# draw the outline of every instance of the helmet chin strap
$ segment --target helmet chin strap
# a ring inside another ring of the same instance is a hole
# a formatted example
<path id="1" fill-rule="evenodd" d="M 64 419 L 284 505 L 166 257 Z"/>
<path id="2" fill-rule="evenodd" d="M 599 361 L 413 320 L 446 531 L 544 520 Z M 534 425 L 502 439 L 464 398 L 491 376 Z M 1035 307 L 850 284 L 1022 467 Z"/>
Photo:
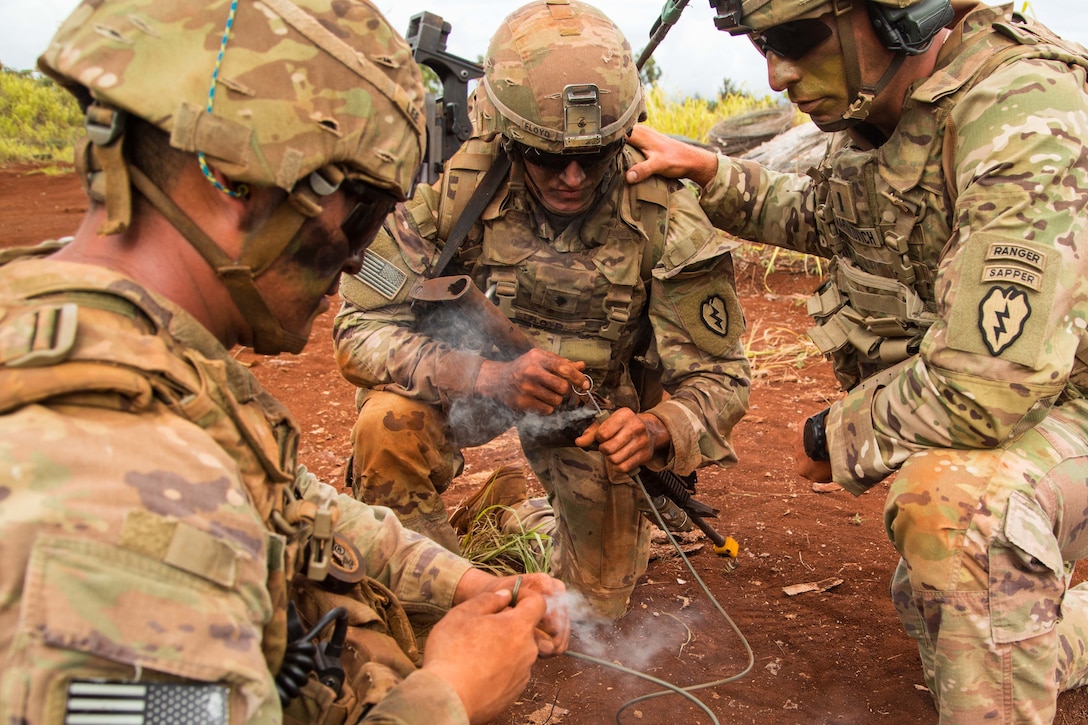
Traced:
<path id="1" fill-rule="evenodd" d="M 848 97 L 852 99 L 849 106 L 840 119 L 825 123 L 817 123 L 818 128 L 826 132 L 841 131 L 857 125 L 868 118 L 874 100 L 886 87 L 901 67 L 906 58 L 904 53 L 896 53 L 886 70 L 875 84 L 867 84 L 863 82 L 853 29 L 852 14 L 853 4 L 847 0 L 837 0 L 833 4 L 841 50 L 843 56 L 846 75 Z"/>
<path id="2" fill-rule="evenodd" d="M 89 138 L 80 144 L 76 156 L 80 176 L 89 195 L 107 206 L 107 220 L 97 232 L 104 235 L 120 233 L 129 225 L 131 218 L 131 185 L 182 234 L 216 272 L 251 329 L 253 349 L 259 354 L 298 353 L 304 348 L 307 338 L 284 329 L 259 292 L 254 281 L 277 260 L 305 222 L 321 213 L 320 197 L 336 190 L 343 179 L 343 173 L 335 166 L 327 166 L 311 175 L 310 182 L 300 184 L 257 229 L 246 237 L 240 259 L 232 260 L 209 235 L 144 173 L 124 158 L 121 150 L 124 138 L 123 122 L 114 122 L 111 134 L 98 136 L 89 124 Z"/>
<path id="3" fill-rule="evenodd" d="M 281 204 L 263 224 L 246 238 L 241 259 L 233 260 L 168 196 L 137 168 L 129 166 L 133 186 L 183 235 L 217 273 L 245 320 L 250 324 L 253 350 L 260 354 L 299 353 L 304 347 L 308 339 L 284 329 L 257 289 L 255 281 L 280 255 L 305 221 L 312 215 L 298 210 L 292 201 Z"/>

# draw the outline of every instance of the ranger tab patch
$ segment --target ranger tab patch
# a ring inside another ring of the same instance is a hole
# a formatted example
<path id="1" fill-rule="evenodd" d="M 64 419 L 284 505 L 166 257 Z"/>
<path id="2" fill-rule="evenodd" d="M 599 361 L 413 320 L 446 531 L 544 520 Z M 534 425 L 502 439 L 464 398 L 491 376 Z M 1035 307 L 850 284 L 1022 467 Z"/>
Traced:
<path id="1" fill-rule="evenodd" d="M 1027 295 L 1024 291 L 1013 287 L 993 287 L 979 303 L 979 328 L 984 342 L 991 355 L 998 356 L 1019 338 L 1032 311 Z"/>
<path id="2" fill-rule="evenodd" d="M 1042 274 L 1047 268 L 1047 252 L 1028 245 L 1002 241 L 991 243 L 987 248 L 986 263 L 983 269 L 981 281 L 985 283 L 1014 283 L 1039 292 L 1042 287 Z"/>

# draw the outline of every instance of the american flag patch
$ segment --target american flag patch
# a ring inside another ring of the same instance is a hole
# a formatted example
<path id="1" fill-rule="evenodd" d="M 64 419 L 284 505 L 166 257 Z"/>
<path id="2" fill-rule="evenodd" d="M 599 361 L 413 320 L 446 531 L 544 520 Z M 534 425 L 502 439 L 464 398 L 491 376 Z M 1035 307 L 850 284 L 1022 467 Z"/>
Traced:
<path id="1" fill-rule="evenodd" d="M 229 688 L 215 684 L 145 683 L 131 683 L 78 680 L 69 683 L 64 725 L 208 725 L 227 725 L 229 718 Z"/>
<path id="2" fill-rule="evenodd" d="M 369 249 L 364 254 L 360 271 L 356 276 L 359 280 L 376 290 L 380 294 L 386 298 L 392 300 L 404 285 L 407 275 L 392 263 Z"/>

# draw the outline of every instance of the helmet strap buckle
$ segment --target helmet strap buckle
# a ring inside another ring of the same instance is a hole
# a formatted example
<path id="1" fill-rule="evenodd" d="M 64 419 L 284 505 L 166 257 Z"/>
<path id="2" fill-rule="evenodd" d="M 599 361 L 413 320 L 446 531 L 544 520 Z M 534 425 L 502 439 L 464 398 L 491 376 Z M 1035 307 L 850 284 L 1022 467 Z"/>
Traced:
<path id="1" fill-rule="evenodd" d="M 97 146 L 109 146 L 124 133 L 127 113 L 119 109 L 109 107 L 94 101 L 87 109 L 85 119 L 85 127 L 88 138 Z"/>

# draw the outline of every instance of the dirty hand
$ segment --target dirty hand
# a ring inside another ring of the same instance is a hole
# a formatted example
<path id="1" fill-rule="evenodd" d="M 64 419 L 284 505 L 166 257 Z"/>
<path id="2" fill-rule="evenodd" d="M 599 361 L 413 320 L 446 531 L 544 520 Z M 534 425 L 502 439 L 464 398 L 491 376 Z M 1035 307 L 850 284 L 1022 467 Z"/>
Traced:
<path id="1" fill-rule="evenodd" d="M 497 591 L 487 591 L 477 594 L 454 607 L 435 625 L 428 637 L 424 653 L 422 669 L 441 677 L 457 692 L 472 724 L 489 723 L 513 704 L 527 684 L 538 653 L 536 627 L 545 615 L 545 599 L 535 592 L 527 591 L 518 597 L 517 606 L 510 608 L 512 590 L 504 588 Z"/>
<path id="2" fill-rule="evenodd" d="M 530 593 L 537 594 L 544 598 L 547 606 L 546 612 L 536 628 L 538 652 L 541 657 L 548 657 L 564 653 L 569 645 L 570 633 L 570 624 L 568 604 L 565 585 L 557 579 L 542 572 L 497 578 L 495 586 L 500 589 L 510 589 L 516 593 L 515 605 L 519 605 L 522 598 Z"/>
<path id="3" fill-rule="evenodd" d="M 583 448 L 597 447 L 613 467 L 624 473 L 629 473 L 650 461 L 658 449 L 666 448 L 671 442 L 671 437 L 664 425 L 657 417 L 647 413 L 636 413 L 628 408 L 619 408 L 603 420 L 595 421 L 575 440 L 575 444 Z"/>
<path id="4" fill-rule="evenodd" d="M 551 415 L 561 404 L 574 387 L 581 391 L 589 388 L 589 380 L 582 372 L 585 368 L 585 362 L 573 362 L 550 352 L 534 348 L 510 362 L 485 360 L 479 371 L 473 390 L 476 394 L 496 400 L 515 412 Z"/>
<path id="5" fill-rule="evenodd" d="M 796 438 L 795 445 L 795 469 L 798 474 L 812 482 L 821 483 L 828 483 L 833 481 L 831 463 L 827 461 L 817 461 L 809 457 L 805 450 L 803 433 Z"/>
<path id="6" fill-rule="evenodd" d="M 658 175 L 670 178 L 687 178 L 704 187 L 717 175 L 718 159 L 714 152 L 672 138 L 640 124 L 634 127 L 627 142 L 641 151 L 648 158 L 630 167 L 626 173 L 627 183 L 638 183 L 654 175 Z"/>

